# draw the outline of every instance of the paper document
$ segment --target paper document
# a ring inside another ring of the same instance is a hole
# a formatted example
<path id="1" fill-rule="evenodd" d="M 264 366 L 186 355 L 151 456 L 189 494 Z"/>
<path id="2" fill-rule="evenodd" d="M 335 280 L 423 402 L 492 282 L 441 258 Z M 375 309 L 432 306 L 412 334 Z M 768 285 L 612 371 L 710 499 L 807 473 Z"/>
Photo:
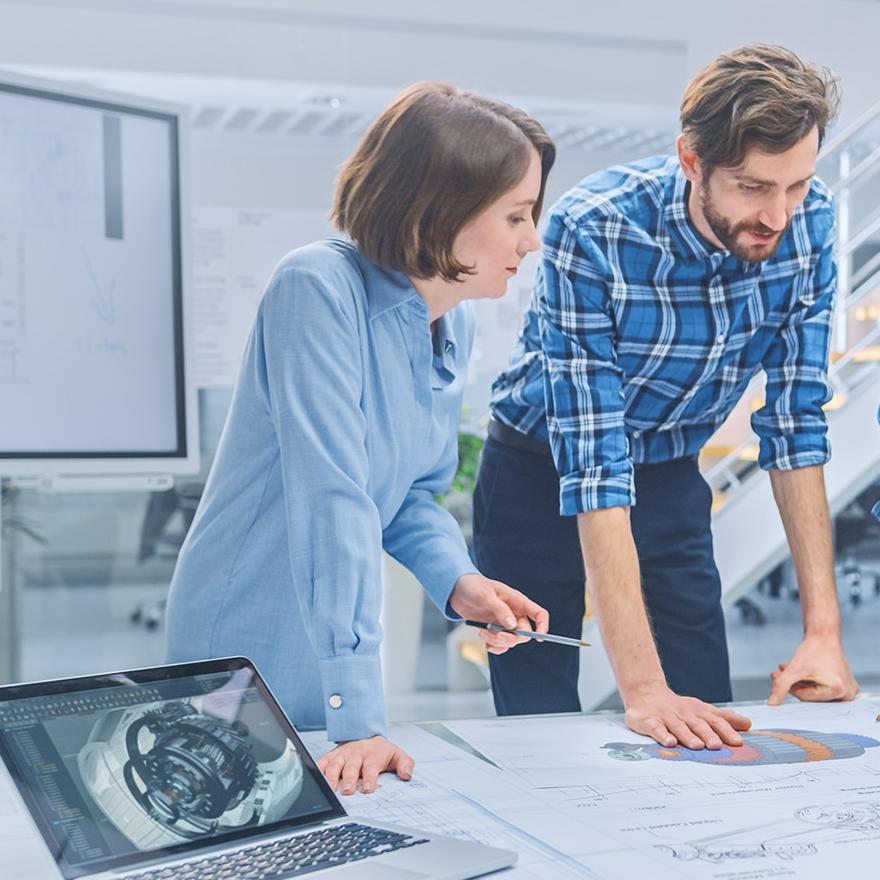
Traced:
<path id="1" fill-rule="evenodd" d="M 620 716 L 589 716 L 449 722 L 447 727 L 560 812 L 627 844 L 653 865 L 657 855 L 681 877 L 753 880 L 782 876 L 825 880 L 834 872 L 852 877 L 874 876 L 865 866 L 880 864 L 880 725 L 877 705 L 867 700 L 837 704 L 790 704 L 772 708 L 762 704 L 744 710 L 754 723 L 741 748 L 714 751 L 665 748 L 626 729 Z"/>
<path id="2" fill-rule="evenodd" d="M 412 725 L 396 725 L 389 732 L 389 738 L 417 760 L 413 781 L 403 783 L 390 773 L 380 776 L 380 787 L 375 793 L 341 798 L 348 813 L 364 820 L 399 824 L 513 850 L 519 855 L 516 867 L 503 875 L 521 880 L 603 880 L 630 880 L 646 867 L 644 856 L 631 851 L 626 843 L 610 839 L 606 833 L 584 826 L 577 815 L 566 815 L 493 766 Z M 652 853 L 647 859 L 653 878 L 674 878 L 675 871 Z M 314 755 L 328 748 L 308 733 L 305 741 Z"/>

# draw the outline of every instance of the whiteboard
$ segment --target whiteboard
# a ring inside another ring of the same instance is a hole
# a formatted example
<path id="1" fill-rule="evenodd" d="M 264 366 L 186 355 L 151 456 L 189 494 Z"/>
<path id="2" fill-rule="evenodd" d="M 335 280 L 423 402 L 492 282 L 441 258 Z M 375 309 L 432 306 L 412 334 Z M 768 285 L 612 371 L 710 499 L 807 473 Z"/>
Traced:
<path id="1" fill-rule="evenodd" d="M 182 120 L 179 110 L 152 101 L 122 98 L 75 86 L 0 76 L 0 474 L 89 473 L 147 473 L 195 470 L 197 453 L 196 408 L 188 379 L 184 289 L 186 228 L 182 185 Z"/>

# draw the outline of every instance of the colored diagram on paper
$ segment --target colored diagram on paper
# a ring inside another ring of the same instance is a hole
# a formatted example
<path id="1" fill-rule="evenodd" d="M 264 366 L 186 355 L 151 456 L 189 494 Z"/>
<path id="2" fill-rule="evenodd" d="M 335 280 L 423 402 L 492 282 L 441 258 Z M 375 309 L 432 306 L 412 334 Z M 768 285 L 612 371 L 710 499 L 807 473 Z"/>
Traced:
<path id="1" fill-rule="evenodd" d="M 653 743 L 610 742 L 604 745 L 608 756 L 619 761 L 636 761 L 654 759 L 672 762 L 688 761 L 702 764 L 731 766 L 788 764 L 849 759 L 863 756 L 868 749 L 880 746 L 880 741 L 871 737 L 849 733 L 834 733 L 795 729 L 749 730 L 743 734 L 744 745 L 736 747 L 725 746 L 717 750 L 692 750 L 682 746 L 668 747 Z"/>

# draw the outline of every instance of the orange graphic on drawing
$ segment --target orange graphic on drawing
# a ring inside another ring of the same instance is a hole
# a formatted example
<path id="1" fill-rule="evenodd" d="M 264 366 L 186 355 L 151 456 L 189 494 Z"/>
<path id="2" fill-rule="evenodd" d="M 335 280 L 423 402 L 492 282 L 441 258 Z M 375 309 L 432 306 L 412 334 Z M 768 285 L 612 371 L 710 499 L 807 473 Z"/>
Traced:
<path id="1" fill-rule="evenodd" d="M 785 764 L 847 759 L 863 755 L 867 749 L 880 746 L 880 741 L 870 737 L 847 733 L 830 733 L 793 729 L 749 730 L 743 734 L 744 745 L 737 747 L 725 746 L 717 750 L 692 750 L 682 746 L 668 747 L 653 743 L 636 743 L 616 742 L 604 744 L 609 756 L 619 761 L 638 761 L 652 758 L 667 761 L 686 761 L 705 764 L 734 766 Z"/>

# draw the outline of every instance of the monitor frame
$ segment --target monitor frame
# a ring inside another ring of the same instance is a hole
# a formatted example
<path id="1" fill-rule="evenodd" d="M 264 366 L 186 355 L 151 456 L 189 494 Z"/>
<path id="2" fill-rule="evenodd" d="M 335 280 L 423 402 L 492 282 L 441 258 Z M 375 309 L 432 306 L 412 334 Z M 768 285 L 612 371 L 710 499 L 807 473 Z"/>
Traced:
<path id="1" fill-rule="evenodd" d="M 123 475 L 192 474 L 199 472 L 200 461 L 198 403 L 195 370 L 195 337 L 191 283 L 190 241 L 191 213 L 189 190 L 189 109 L 185 106 L 147 97 L 104 90 L 80 83 L 34 77 L 0 68 L 0 93 L 10 93 L 80 104 L 118 112 L 167 119 L 171 125 L 172 145 L 172 248 L 174 289 L 173 296 L 176 371 L 175 380 L 177 449 L 166 452 L 137 450 L 123 451 L 0 451 L 0 477 L 31 478 L 74 476 L 98 477 Z"/>

